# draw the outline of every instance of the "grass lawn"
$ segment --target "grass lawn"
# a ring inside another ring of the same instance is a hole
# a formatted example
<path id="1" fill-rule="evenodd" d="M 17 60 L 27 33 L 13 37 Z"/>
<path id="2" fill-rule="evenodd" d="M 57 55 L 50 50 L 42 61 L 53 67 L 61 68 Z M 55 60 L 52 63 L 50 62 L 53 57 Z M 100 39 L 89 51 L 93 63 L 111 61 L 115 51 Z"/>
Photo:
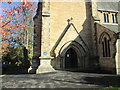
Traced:
<path id="1" fill-rule="evenodd" d="M 100 90 L 120 90 L 120 87 L 114 87 L 110 86 L 112 87 L 107 87 L 99 89 Z"/>

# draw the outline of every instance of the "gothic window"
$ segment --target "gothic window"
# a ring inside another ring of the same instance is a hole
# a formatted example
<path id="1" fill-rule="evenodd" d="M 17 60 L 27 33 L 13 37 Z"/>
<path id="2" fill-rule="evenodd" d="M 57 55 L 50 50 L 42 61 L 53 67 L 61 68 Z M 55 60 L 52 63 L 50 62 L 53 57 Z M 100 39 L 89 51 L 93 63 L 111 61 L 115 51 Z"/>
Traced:
<path id="1" fill-rule="evenodd" d="M 107 33 L 103 33 L 100 38 L 100 42 L 102 47 L 102 53 L 103 57 L 110 57 L 110 38 L 108 34 Z"/>
<path id="2" fill-rule="evenodd" d="M 106 22 L 106 14 L 104 12 L 104 22 Z"/>
<path id="3" fill-rule="evenodd" d="M 106 14 L 106 22 L 110 23 L 109 22 L 109 16 L 110 15 Z"/>
<path id="4" fill-rule="evenodd" d="M 105 23 L 109 23 L 109 15 L 104 13 L 104 21 Z"/>
<path id="5" fill-rule="evenodd" d="M 102 45 L 103 57 L 105 57 L 104 46 L 104 42 L 102 42 Z"/>
<path id="6" fill-rule="evenodd" d="M 113 23 L 117 23 L 117 14 L 112 14 L 112 21 Z"/>

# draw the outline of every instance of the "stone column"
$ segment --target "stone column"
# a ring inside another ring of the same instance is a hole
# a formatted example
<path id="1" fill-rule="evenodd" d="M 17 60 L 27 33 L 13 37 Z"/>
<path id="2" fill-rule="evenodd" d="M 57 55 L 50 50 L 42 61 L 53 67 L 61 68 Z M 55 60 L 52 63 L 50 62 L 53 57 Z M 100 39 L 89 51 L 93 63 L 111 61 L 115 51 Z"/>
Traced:
<path id="1" fill-rule="evenodd" d="M 118 39 L 116 45 L 116 74 L 119 74 L 120 76 L 120 39 Z"/>
<path id="2" fill-rule="evenodd" d="M 46 0 L 42 2 L 42 29 L 41 44 L 41 56 L 39 57 L 40 59 L 40 65 L 37 70 L 37 73 L 40 73 L 51 72 L 55 71 L 53 67 L 51 65 L 51 61 L 52 57 L 50 55 L 50 4 L 49 0 Z"/>
<path id="3" fill-rule="evenodd" d="M 42 26 L 42 2 L 39 2 L 38 5 L 37 11 L 35 17 L 33 18 L 34 20 L 34 40 L 33 44 L 34 42 L 33 48 L 33 52 L 32 65 L 31 66 L 28 70 L 29 73 L 36 73 L 36 71 L 39 65 L 40 65 L 40 61 L 39 57 L 41 56 L 41 51 L 40 53 L 41 49 L 41 40 Z"/>
<path id="4" fill-rule="evenodd" d="M 96 23 L 98 23 L 100 21 L 98 17 L 97 4 L 97 0 L 91 0 L 91 4 L 88 9 L 89 9 L 90 13 L 91 11 L 91 17 L 90 15 L 91 21 L 91 30 L 92 42 L 91 40 L 92 45 L 90 53 L 90 59 L 89 57 L 90 66 L 91 70 L 98 69 L 99 67 L 99 59 L 98 52 L 97 39 L 97 32 Z"/>

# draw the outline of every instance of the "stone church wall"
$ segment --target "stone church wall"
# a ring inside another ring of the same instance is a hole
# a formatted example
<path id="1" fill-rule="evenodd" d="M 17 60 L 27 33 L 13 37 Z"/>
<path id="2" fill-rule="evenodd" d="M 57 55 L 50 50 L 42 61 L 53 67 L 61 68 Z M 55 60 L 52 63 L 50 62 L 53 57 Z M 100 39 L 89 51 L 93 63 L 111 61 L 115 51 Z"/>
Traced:
<path id="1" fill-rule="evenodd" d="M 97 11 L 97 5 L 95 2 L 89 3 L 91 2 L 49 2 L 49 0 L 48 1 L 39 3 L 37 13 L 34 18 L 35 25 L 34 36 L 34 56 L 40 57 L 41 60 L 51 60 L 52 66 L 56 69 L 65 68 L 65 63 L 64 61 L 65 55 L 70 48 L 75 49 L 73 50 L 77 53 L 78 61 L 78 66 L 80 70 L 85 70 L 95 68 L 95 64 L 99 64 L 101 69 L 111 71 L 113 72 L 117 67 L 117 72 L 119 72 L 119 45 L 119 40 L 117 41 L 118 43 L 116 44 L 116 38 L 114 37 L 115 33 L 108 29 L 97 23 L 98 22 L 100 21 L 98 17 L 97 17 L 99 13 Z M 106 32 L 110 37 L 110 57 L 103 57 L 101 44 L 99 43 L 100 37 L 103 32 Z M 52 56 L 50 52 L 52 51 L 53 50 L 55 54 Z M 69 26 L 68 30 L 64 29 Z M 36 63 L 38 67 L 40 63 Z M 117 55 L 116 52 L 116 48 L 117 50 Z M 115 58 L 116 55 L 116 60 Z M 33 66 L 35 65 L 34 63 Z"/>
<path id="2" fill-rule="evenodd" d="M 55 51 L 56 55 L 56 57 L 57 57 L 59 52 L 61 47 L 67 42 L 72 41 L 78 41 L 76 42 L 81 43 L 81 40 L 79 40 L 79 35 L 81 36 L 84 42 L 84 44 L 82 44 L 84 48 L 88 50 L 87 52 L 89 51 L 93 51 L 91 50 L 92 45 L 91 40 L 92 42 L 91 37 L 91 28 L 89 19 L 90 17 L 90 13 L 88 9 L 88 7 L 87 7 L 85 2 L 51 2 L 50 5 L 50 49 L 52 49 L 55 44 L 60 36 L 64 30 L 65 28 L 68 24 L 67 20 L 71 18 L 72 18 L 71 22 L 69 23 L 72 23 L 75 27 L 77 29 L 78 33 L 76 33 L 76 32 L 72 26 L 69 29 L 60 42 Z M 60 68 L 60 61 L 57 59 L 54 63 L 55 67 Z M 88 59 L 87 61 L 89 61 Z M 88 67 L 88 64 L 87 65 Z"/>
<path id="3" fill-rule="evenodd" d="M 98 48 L 99 62 L 100 67 L 102 70 L 106 70 L 114 72 L 116 67 L 115 57 L 116 53 L 116 39 L 114 35 L 115 35 L 115 32 L 113 32 L 110 30 L 106 28 L 99 24 L 96 24 L 97 36 L 97 44 Z M 103 57 L 103 51 L 102 44 L 100 42 L 100 37 L 103 33 L 107 33 L 110 37 L 110 57 Z"/>

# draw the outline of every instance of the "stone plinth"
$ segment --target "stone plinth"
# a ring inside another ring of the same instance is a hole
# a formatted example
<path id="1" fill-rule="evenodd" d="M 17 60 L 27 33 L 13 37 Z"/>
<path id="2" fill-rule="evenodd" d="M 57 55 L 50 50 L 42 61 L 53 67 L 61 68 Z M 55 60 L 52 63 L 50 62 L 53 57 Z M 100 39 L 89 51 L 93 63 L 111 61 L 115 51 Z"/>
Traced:
<path id="1" fill-rule="evenodd" d="M 52 66 L 51 63 L 51 59 L 53 58 L 46 58 L 40 57 L 40 65 L 37 70 L 36 73 L 42 73 L 51 72 L 55 72 L 55 70 Z"/>

